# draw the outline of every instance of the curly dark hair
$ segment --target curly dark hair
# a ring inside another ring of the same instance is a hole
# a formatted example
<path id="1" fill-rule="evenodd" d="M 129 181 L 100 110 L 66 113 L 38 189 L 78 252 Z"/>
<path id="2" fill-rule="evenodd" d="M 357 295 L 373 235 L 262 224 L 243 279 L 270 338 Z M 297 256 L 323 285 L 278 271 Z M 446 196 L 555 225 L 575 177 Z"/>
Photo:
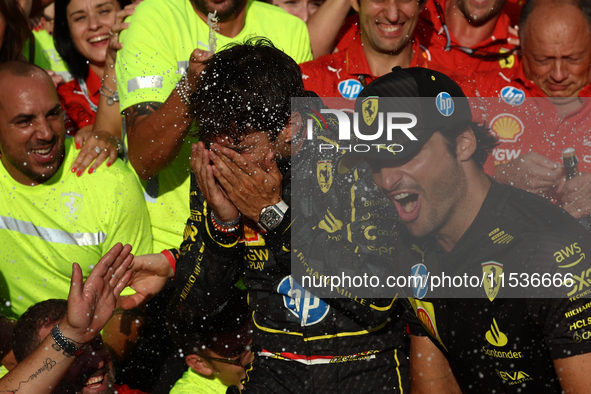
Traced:
<path id="1" fill-rule="evenodd" d="M 71 0 L 55 0 L 55 7 L 54 30 L 53 35 L 56 49 L 64 61 L 67 65 L 70 72 L 74 78 L 79 78 L 86 79 L 89 72 L 89 65 L 87 60 L 76 48 L 70 34 L 67 17 L 67 7 Z M 122 9 L 131 2 L 131 0 L 117 0 Z"/>
<path id="2" fill-rule="evenodd" d="M 0 64 L 8 61 L 17 60 L 24 60 L 22 53 L 23 47 L 27 39 L 30 35 L 30 30 L 27 18 L 16 0 L 0 0 L 0 13 L 6 22 L 6 26 L 3 40 L 0 44 Z"/>
<path id="3" fill-rule="evenodd" d="M 34 351 L 40 344 L 44 338 L 39 338 L 39 331 L 44 327 L 53 326 L 61 320 L 67 313 L 67 301 L 59 299 L 50 299 L 31 306 L 18 320 L 13 330 L 12 341 L 12 347 L 16 359 L 19 363 Z"/>
<path id="4" fill-rule="evenodd" d="M 267 39 L 259 37 L 253 37 L 242 43 L 231 44 L 205 61 L 205 68 L 196 85 L 196 91 L 192 94 L 190 110 L 197 123 L 197 135 L 207 143 L 212 141 L 213 136 L 226 136 L 237 143 L 250 133 L 260 131 L 269 133 L 269 140 L 274 141 L 281 131 L 286 125 L 291 115 L 291 98 L 304 96 L 304 90 L 300 68 L 293 59 L 277 48 Z"/>

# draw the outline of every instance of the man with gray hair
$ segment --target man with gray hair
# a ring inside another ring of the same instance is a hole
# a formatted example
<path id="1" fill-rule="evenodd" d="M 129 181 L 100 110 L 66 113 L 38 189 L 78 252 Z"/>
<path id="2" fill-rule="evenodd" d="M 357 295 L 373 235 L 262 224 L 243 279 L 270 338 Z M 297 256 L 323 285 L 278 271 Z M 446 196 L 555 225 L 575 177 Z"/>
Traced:
<path id="1" fill-rule="evenodd" d="M 518 60 L 519 66 L 509 72 L 487 73 L 476 76 L 483 97 L 500 97 L 502 101 L 491 102 L 487 109 L 489 125 L 503 143 L 494 150 L 486 169 L 489 174 L 494 174 L 498 181 L 544 196 L 557 203 L 578 220 L 591 214 L 591 151 L 587 133 L 591 125 L 591 107 L 586 99 L 591 95 L 591 2 L 587 0 L 538 1 L 529 0 L 524 7 L 520 22 L 520 36 L 522 44 L 522 57 Z M 562 149 L 575 147 L 579 161 L 579 175 L 567 180 L 563 165 Z"/>

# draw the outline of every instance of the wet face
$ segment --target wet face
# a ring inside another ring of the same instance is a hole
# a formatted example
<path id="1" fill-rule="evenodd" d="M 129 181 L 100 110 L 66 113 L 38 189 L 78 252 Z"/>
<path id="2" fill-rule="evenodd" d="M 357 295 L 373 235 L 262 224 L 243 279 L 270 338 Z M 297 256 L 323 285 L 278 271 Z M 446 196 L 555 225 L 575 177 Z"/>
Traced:
<path id="1" fill-rule="evenodd" d="M 315 13 L 318 8 L 323 4 L 325 0 L 273 0 L 273 4 L 278 6 L 289 13 L 301 19 L 306 22 L 311 15 Z"/>
<path id="2" fill-rule="evenodd" d="M 360 25 L 364 50 L 369 50 L 378 53 L 396 54 L 406 47 L 411 41 L 414 31 L 418 21 L 419 9 L 419 2 L 416 0 L 352 0 L 351 4 L 355 10 L 359 12 Z"/>
<path id="3" fill-rule="evenodd" d="M 112 368 L 112 359 L 99 334 L 99 336 L 87 344 L 83 353 L 79 355 L 55 390 L 53 394 L 115 394 L 115 389 L 114 385 L 115 380 Z M 40 330 L 39 335 L 40 342 L 49 334 L 53 326 L 48 326 Z"/>
<path id="4" fill-rule="evenodd" d="M 222 22 L 231 18 L 240 9 L 246 4 L 246 0 L 191 0 L 194 6 L 203 18 L 207 18 L 208 14 L 217 11 L 217 16 Z"/>
<path id="5" fill-rule="evenodd" d="M 62 162 L 64 154 L 64 142 L 65 134 L 62 108 L 56 91 L 52 81 L 45 73 L 39 71 L 30 76 L 12 76 L 5 72 L 0 77 L 0 145 L 1 161 L 6 170 L 17 182 L 28 185 L 35 185 L 45 182 L 55 174 Z"/>
<path id="6" fill-rule="evenodd" d="M 461 215 L 461 205 L 466 192 L 467 183 L 465 175 L 457 158 L 452 157 L 442 135 L 437 131 L 423 146 L 419 152 L 404 162 L 372 160 L 368 161 L 372 168 L 374 181 L 381 191 L 392 201 L 396 208 L 400 218 L 404 221 L 412 235 L 419 237 L 437 233 L 444 230 Z"/>
<path id="7" fill-rule="evenodd" d="M 67 19 L 71 37 L 76 49 L 93 65 L 100 67 L 104 64 L 110 35 L 109 31 L 115 22 L 116 12 L 120 10 L 119 3 L 115 0 L 71 0 L 66 9 Z"/>
<path id="8" fill-rule="evenodd" d="M 588 26 L 581 12 L 574 5 L 539 5 L 530 15 L 524 32 L 520 32 L 522 42 L 523 60 L 523 69 L 527 77 L 533 81 L 548 97 L 577 97 L 582 88 L 591 82 L 591 34 Z"/>
<path id="9" fill-rule="evenodd" d="M 507 0 L 457 0 L 457 8 L 462 12 L 468 21 L 475 25 L 481 25 L 499 16 Z"/>

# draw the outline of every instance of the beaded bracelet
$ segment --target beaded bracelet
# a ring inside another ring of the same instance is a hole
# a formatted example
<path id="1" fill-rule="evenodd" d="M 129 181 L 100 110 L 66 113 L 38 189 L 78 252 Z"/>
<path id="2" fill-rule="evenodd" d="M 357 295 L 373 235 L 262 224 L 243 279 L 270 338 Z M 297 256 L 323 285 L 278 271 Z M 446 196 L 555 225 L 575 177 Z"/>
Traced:
<path id="1" fill-rule="evenodd" d="M 239 216 L 234 220 L 229 222 L 225 222 L 221 221 L 214 215 L 213 211 L 211 211 L 212 224 L 216 230 L 224 232 L 233 232 L 237 230 L 239 228 L 240 224 L 241 215 L 239 211 Z"/>

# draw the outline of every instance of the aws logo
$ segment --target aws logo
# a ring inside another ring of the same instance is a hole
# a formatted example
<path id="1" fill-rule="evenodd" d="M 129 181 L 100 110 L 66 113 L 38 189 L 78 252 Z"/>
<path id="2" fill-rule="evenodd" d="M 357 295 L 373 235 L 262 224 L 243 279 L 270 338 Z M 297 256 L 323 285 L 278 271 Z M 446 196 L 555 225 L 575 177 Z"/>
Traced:
<path id="1" fill-rule="evenodd" d="M 533 380 L 526 372 L 522 371 L 516 371 L 510 372 L 506 371 L 502 371 L 495 369 L 498 376 L 502 379 L 506 381 L 511 385 L 520 384 L 524 382 L 531 381 Z"/>
<path id="2" fill-rule="evenodd" d="M 500 330 L 495 319 L 493 317 L 493 322 L 490 330 L 486 332 L 485 337 L 488 342 L 492 345 L 498 347 L 503 347 L 508 343 L 508 339 L 506 335 Z"/>
<path id="3" fill-rule="evenodd" d="M 554 253 L 555 258 L 557 263 L 561 263 L 565 260 L 571 257 L 575 256 L 574 258 L 579 258 L 574 261 L 568 262 L 565 264 L 557 266 L 560 268 L 568 268 L 572 267 L 576 265 L 584 259 L 585 259 L 585 254 L 581 253 L 581 249 L 578 245 L 578 243 L 574 243 Z M 579 254 L 577 257 L 575 254 Z"/>

